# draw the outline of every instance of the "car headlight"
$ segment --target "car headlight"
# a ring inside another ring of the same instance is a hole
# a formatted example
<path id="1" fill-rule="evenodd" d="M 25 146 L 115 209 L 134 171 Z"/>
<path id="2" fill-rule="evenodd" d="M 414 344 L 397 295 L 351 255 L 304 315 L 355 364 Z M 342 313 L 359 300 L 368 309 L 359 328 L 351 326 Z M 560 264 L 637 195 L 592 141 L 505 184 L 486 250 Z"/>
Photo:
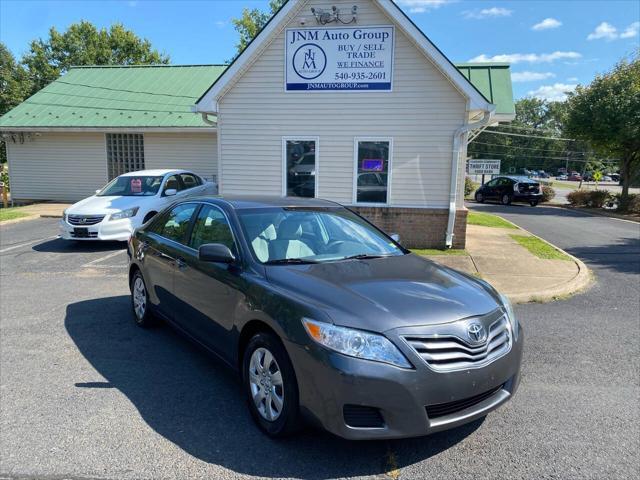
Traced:
<path id="1" fill-rule="evenodd" d="M 412 368 L 412 366 L 396 346 L 384 336 L 350 328 L 336 326 L 328 323 L 315 321 L 304 317 L 302 321 L 306 330 L 311 338 L 322 346 L 348 356 L 385 363 L 404 368 Z"/>
<path id="2" fill-rule="evenodd" d="M 67 211 L 66 208 L 63 212 L 62 217 L 63 222 L 66 222 L 67 220 Z"/>
<path id="3" fill-rule="evenodd" d="M 139 209 L 139 207 L 134 207 L 124 210 L 111 214 L 110 219 L 111 220 L 116 220 L 134 217 L 137 213 Z"/>
<path id="4" fill-rule="evenodd" d="M 518 323 L 513 310 L 512 305 L 510 301 L 506 296 L 501 294 L 500 296 L 503 306 L 505 312 L 509 321 L 513 335 L 514 341 L 516 341 L 518 337 Z"/>

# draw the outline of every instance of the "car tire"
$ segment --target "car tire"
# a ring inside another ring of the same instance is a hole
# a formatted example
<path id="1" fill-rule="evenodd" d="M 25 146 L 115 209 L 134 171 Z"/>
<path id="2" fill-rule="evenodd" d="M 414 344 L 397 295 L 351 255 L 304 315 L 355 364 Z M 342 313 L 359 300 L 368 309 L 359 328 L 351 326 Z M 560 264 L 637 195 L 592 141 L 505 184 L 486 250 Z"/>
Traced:
<path id="1" fill-rule="evenodd" d="M 539 202 L 536 200 L 534 200 L 529 202 L 531 207 L 533 207 L 537 206 Z"/>
<path id="2" fill-rule="evenodd" d="M 248 406 L 254 420 L 261 430 L 268 435 L 275 438 L 286 437 L 300 428 L 299 413 L 299 399 L 297 381 L 293 367 L 286 351 L 278 337 L 272 333 L 266 332 L 260 332 L 253 336 L 249 341 L 244 351 L 242 366 L 243 382 L 247 397 Z"/>
<path id="3" fill-rule="evenodd" d="M 501 198 L 501 203 L 504 205 L 510 205 L 512 202 L 512 196 L 508 194 L 504 194 Z"/>
<path id="4" fill-rule="evenodd" d="M 150 306 L 148 293 L 144 279 L 140 270 L 137 270 L 132 277 L 130 286 L 131 294 L 131 303 L 135 321 L 137 325 L 143 328 L 148 328 L 157 325 L 157 320 L 151 311 Z"/>
<path id="5" fill-rule="evenodd" d="M 479 192 L 476 192 L 475 194 L 475 198 L 476 202 L 480 203 L 484 203 L 485 199 L 483 194 Z"/>

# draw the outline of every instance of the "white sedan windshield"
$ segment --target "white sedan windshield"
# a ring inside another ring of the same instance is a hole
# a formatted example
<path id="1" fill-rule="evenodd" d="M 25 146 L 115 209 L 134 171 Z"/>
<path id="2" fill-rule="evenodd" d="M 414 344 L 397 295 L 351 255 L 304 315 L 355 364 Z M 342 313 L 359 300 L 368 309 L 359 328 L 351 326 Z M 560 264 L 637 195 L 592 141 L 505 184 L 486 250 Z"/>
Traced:
<path id="1" fill-rule="evenodd" d="M 359 256 L 368 257 L 402 255 L 406 253 L 390 239 L 364 220 L 346 209 L 335 208 L 327 209 L 271 208 L 267 209 L 243 210 L 238 211 L 242 227 L 256 257 L 263 263 L 295 263 L 291 260 L 300 260 L 311 262 L 335 261 Z"/>
<path id="2" fill-rule="evenodd" d="M 163 176 L 120 176 L 113 180 L 100 191 L 96 196 L 152 196 L 157 194 L 163 179 Z"/>

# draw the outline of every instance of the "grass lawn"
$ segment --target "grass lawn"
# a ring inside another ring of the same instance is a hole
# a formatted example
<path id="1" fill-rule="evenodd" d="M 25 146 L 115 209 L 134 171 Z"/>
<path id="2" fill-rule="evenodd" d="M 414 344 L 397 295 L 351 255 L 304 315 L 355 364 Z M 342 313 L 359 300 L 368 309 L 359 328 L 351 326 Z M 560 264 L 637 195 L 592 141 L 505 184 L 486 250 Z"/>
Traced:
<path id="1" fill-rule="evenodd" d="M 581 182 L 577 182 L 561 181 L 556 180 L 554 181 L 549 182 L 549 186 L 550 186 L 555 189 L 573 190 L 577 190 L 580 183 Z"/>
<path id="2" fill-rule="evenodd" d="M 439 255 L 460 256 L 464 256 L 469 255 L 467 251 L 463 249 L 446 249 L 442 250 L 438 249 L 413 249 L 412 252 L 419 255 Z"/>
<path id="3" fill-rule="evenodd" d="M 554 259 L 570 261 L 573 260 L 562 252 L 536 237 L 530 236 L 514 235 L 510 235 L 514 240 L 527 249 L 536 256 L 543 259 Z"/>
<path id="4" fill-rule="evenodd" d="M 484 226 L 489 227 L 506 228 L 513 229 L 518 229 L 518 227 L 495 215 L 484 213 L 470 211 L 468 215 L 467 220 L 468 224 Z"/>
<path id="5" fill-rule="evenodd" d="M 29 213 L 25 212 L 19 207 L 15 207 L 11 208 L 0 208 L 0 222 L 25 217 L 30 215 Z"/>

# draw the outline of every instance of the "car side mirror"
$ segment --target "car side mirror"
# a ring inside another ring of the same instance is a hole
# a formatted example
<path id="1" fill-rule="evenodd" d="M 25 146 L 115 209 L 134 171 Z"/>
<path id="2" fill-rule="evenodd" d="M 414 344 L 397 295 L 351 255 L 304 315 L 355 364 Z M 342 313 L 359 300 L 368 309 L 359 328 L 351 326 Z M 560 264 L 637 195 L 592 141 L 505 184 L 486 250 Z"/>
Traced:
<path id="1" fill-rule="evenodd" d="M 98 189 L 94 191 L 96 192 L 94 193 L 99 194 L 101 190 L 101 189 Z"/>
<path id="2" fill-rule="evenodd" d="M 177 194 L 177 190 L 175 189 L 166 189 L 164 192 L 164 196 L 174 196 Z"/>
<path id="3" fill-rule="evenodd" d="M 394 233 L 390 235 L 390 238 L 396 242 L 396 243 L 400 243 L 400 235 L 396 233 Z"/>
<path id="4" fill-rule="evenodd" d="M 235 262 L 235 257 L 229 248 L 223 244 L 215 243 L 201 245 L 199 248 L 198 255 L 199 261 L 209 262 L 213 262 L 230 264 Z"/>

